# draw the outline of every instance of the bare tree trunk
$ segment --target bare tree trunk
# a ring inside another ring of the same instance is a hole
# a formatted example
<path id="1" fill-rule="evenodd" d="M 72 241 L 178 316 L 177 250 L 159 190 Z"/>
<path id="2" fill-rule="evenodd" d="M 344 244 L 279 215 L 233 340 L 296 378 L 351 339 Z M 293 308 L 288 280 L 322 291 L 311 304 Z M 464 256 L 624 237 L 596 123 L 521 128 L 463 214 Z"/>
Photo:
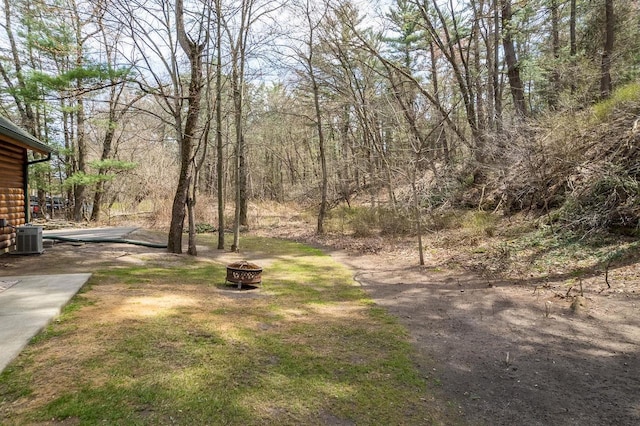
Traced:
<path id="1" fill-rule="evenodd" d="M 570 57 L 571 71 L 575 70 L 576 65 L 575 61 L 575 57 L 577 52 L 576 25 L 577 11 L 576 0 L 570 0 L 570 19 L 569 23 L 570 31 Z M 571 79 L 571 93 L 574 94 L 576 90 L 576 85 L 573 79 Z"/>
<path id="2" fill-rule="evenodd" d="M 216 9 L 217 41 L 216 52 L 217 56 L 216 73 L 216 141 L 217 162 L 216 166 L 217 170 L 217 180 L 218 222 L 218 242 L 217 249 L 223 250 L 225 242 L 225 199 L 224 176 L 223 170 L 224 162 L 224 150 L 222 130 L 222 45 L 221 47 L 222 37 L 221 0 L 216 0 Z"/>
<path id="3" fill-rule="evenodd" d="M 83 94 L 83 81 L 81 77 L 76 80 L 76 89 L 78 93 L 76 96 L 76 124 L 77 128 L 76 133 L 76 163 L 77 167 L 76 172 L 86 173 L 87 149 L 87 143 L 85 137 L 85 112 Z M 85 55 L 83 43 L 82 25 L 76 2 L 72 2 L 72 7 L 73 19 L 75 23 L 75 65 L 77 69 L 81 69 L 85 64 Z M 83 211 L 85 200 L 86 185 L 81 182 L 74 185 L 74 206 L 73 217 L 76 222 L 83 221 Z"/>
<path id="4" fill-rule="evenodd" d="M 322 17 L 314 21 L 313 0 L 306 0 L 299 4 L 307 24 L 308 33 L 307 38 L 304 42 L 305 51 L 301 50 L 297 52 L 301 62 L 304 67 L 311 84 L 311 90 L 313 98 L 314 116 L 314 123 L 318 136 L 321 183 L 320 185 L 321 197 L 318 215 L 316 233 L 321 234 L 325 233 L 324 224 L 328 208 L 328 202 L 327 198 L 328 188 L 327 163 L 324 131 L 322 117 L 322 112 L 320 102 L 320 88 L 318 83 L 316 74 L 315 51 L 317 41 L 315 37 L 321 19 L 326 17 L 328 4 L 324 4 L 324 9 L 322 12 Z"/>
<path id="5" fill-rule="evenodd" d="M 101 213 L 102 196 L 104 191 L 104 180 L 99 180 L 96 184 L 90 220 L 93 221 L 98 221 Z M 110 116 L 107 130 L 103 139 L 103 147 L 100 159 L 103 161 L 110 158 L 112 144 L 115 132 L 114 125 L 115 123 Z M 107 169 L 101 167 L 98 171 L 98 175 L 105 175 L 108 171 Z"/>
<path id="6" fill-rule="evenodd" d="M 434 42 L 432 40 L 429 44 L 430 60 L 430 71 L 433 90 L 433 96 L 437 103 L 441 103 L 441 98 L 436 54 Z M 441 128 L 438 138 L 439 143 L 439 147 L 442 151 L 443 160 L 448 164 L 451 159 L 451 154 L 447 136 L 447 132 L 443 122 L 445 117 L 440 110 L 437 115 L 443 119 L 439 125 Z M 411 125 L 415 136 L 415 127 L 416 125 L 414 118 Z M 408 107 L 402 106 L 404 110 Z"/>
<path id="7" fill-rule="evenodd" d="M 318 84 L 315 76 L 313 60 L 313 41 L 312 36 L 309 43 L 308 70 L 312 85 L 316 125 L 318 134 L 319 154 L 321 165 L 321 200 L 317 220 L 317 234 L 324 234 L 324 224 L 326 217 L 328 204 L 327 199 L 328 186 L 327 165 L 324 134 L 320 102 L 320 93 Z M 311 28 L 311 21 L 309 23 Z"/>
<path id="8" fill-rule="evenodd" d="M 474 21 L 472 25 L 472 30 L 471 34 L 473 46 L 473 68 L 472 72 L 473 80 L 473 86 L 475 89 L 475 98 L 478 127 L 479 133 L 483 135 L 485 134 L 488 126 L 487 121 L 487 108 L 485 104 L 485 80 L 483 77 L 484 69 L 484 65 L 481 61 L 480 35 L 481 36 L 480 22 L 483 16 L 484 0 L 480 0 L 478 6 L 473 1 L 474 17 Z"/>
<path id="9" fill-rule="evenodd" d="M 501 0 L 502 4 L 502 12 L 501 19 L 502 25 L 503 45 L 508 78 L 514 107 L 517 115 L 521 117 L 526 117 L 527 113 L 526 102 L 524 92 L 524 86 L 520 74 L 520 65 L 517 58 L 512 33 L 512 17 L 511 0 Z"/>
<path id="10" fill-rule="evenodd" d="M 232 87 L 234 102 L 234 110 L 236 137 L 235 164 L 235 201 L 234 224 L 234 240 L 230 250 L 234 252 L 239 252 L 240 231 L 241 223 L 242 184 L 242 174 L 245 171 L 241 169 L 242 163 L 241 159 L 243 155 L 244 147 L 244 139 L 242 133 L 242 90 L 239 86 L 237 64 L 234 63 L 234 68 L 232 72 Z"/>
<path id="11" fill-rule="evenodd" d="M 189 59 L 191 71 L 189 86 L 187 114 L 184 129 L 178 129 L 180 148 L 180 171 L 179 180 L 172 208 L 172 215 L 168 239 L 168 251 L 174 253 L 182 253 L 182 237 L 185 215 L 185 209 L 188 200 L 193 171 L 193 146 L 196 135 L 200 110 L 202 83 L 202 54 L 208 42 L 208 36 L 206 36 L 203 43 L 199 44 L 190 39 L 185 30 L 183 0 L 176 0 L 176 28 L 179 44 Z"/>
<path id="12" fill-rule="evenodd" d="M 234 224 L 234 240 L 230 250 L 237 252 L 240 248 L 240 226 L 247 223 L 246 177 L 246 173 L 244 157 L 245 153 L 245 142 L 243 125 L 245 66 L 246 57 L 245 55 L 254 4 L 254 0 L 242 0 L 240 11 L 240 24 L 234 41 L 231 28 L 227 22 L 225 28 L 228 34 L 231 45 L 231 61 L 232 65 L 231 82 L 232 94 L 234 109 L 234 119 L 236 144 L 235 153 L 235 201 Z"/>
<path id="13" fill-rule="evenodd" d="M 317 223 L 317 234 L 324 234 L 324 223 L 326 216 L 328 204 L 327 199 L 328 185 L 327 166 L 324 135 L 322 125 L 321 113 L 319 99 L 319 89 L 314 77 L 312 75 L 314 98 L 314 103 L 318 133 L 319 149 L 319 153 L 321 165 L 321 200 Z"/>
<path id="14" fill-rule="evenodd" d="M 188 198 L 186 203 L 187 207 L 188 221 L 188 248 L 187 253 L 193 256 L 197 256 L 196 236 L 195 221 L 195 206 L 196 202 L 195 195 L 196 190 L 195 187 L 197 185 L 192 185 L 194 186 L 193 193 Z"/>
<path id="15" fill-rule="evenodd" d="M 502 132 L 502 92 L 500 86 L 499 50 L 500 40 L 500 17 L 498 3 L 499 0 L 493 0 L 494 14 L 494 21 L 493 30 L 494 35 L 493 52 L 493 68 L 492 72 L 493 86 L 493 94 L 495 113 L 495 128 L 498 133 Z"/>
<path id="16" fill-rule="evenodd" d="M 239 166 L 239 209 L 239 224 L 246 227 L 249 225 L 248 218 L 248 174 L 249 172 L 247 164 L 247 149 L 244 131 L 241 137 L 241 144 L 239 148 L 239 154 L 240 154 L 238 166 Z"/>
<path id="17" fill-rule="evenodd" d="M 416 230 L 418 243 L 419 257 L 419 266 L 425 266 L 424 253 L 424 247 L 422 237 L 422 228 L 420 211 L 419 207 L 418 192 L 416 182 L 416 173 L 415 169 L 419 166 L 414 165 L 414 169 L 412 173 L 411 188 L 412 186 L 413 201 L 414 219 L 416 222 Z"/>
<path id="18" fill-rule="evenodd" d="M 77 172 L 84 172 L 86 169 L 86 159 L 87 155 L 86 151 L 85 128 L 85 115 L 83 98 L 78 97 L 76 104 L 77 129 L 76 134 L 76 156 Z M 73 217 L 76 222 L 81 222 L 83 219 L 83 211 L 86 187 L 84 184 L 80 183 L 75 185 L 74 190 L 74 206 Z M 78 89 L 80 90 L 81 83 L 78 83 Z"/>
<path id="19" fill-rule="evenodd" d="M 558 0 L 551 0 L 550 8 L 551 10 L 551 21 L 552 43 L 552 52 L 554 60 L 549 81 L 549 88 L 548 103 L 551 110 L 555 110 L 557 107 L 559 99 L 560 85 L 560 75 L 557 68 L 558 64 L 557 63 L 560 56 L 559 18 L 559 10 Z"/>
<path id="20" fill-rule="evenodd" d="M 191 157 L 192 147 L 186 146 L 184 140 L 180 142 L 182 150 L 181 155 L 179 180 L 172 206 L 172 216 L 169 230 L 167 250 L 172 253 L 182 253 L 182 235 L 184 227 L 185 212 L 192 172 L 190 162 L 186 159 Z"/>
<path id="21" fill-rule="evenodd" d="M 74 132 L 73 129 L 72 115 L 68 111 L 68 105 L 65 99 L 60 99 L 60 107 L 62 111 L 62 122 L 64 138 L 64 147 L 66 152 L 73 152 L 74 148 L 73 137 Z M 66 155 L 66 161 L 63 161 L 64 165 L 64 174 L 67 176 L 71 176 L 75 170 L 73 156 Z M 66 191 L 66 200 L 73 200 L 73 188 L 69 186 Z M 72 211 L 67 211 L 67 218 L 71 219 Z M 62 179 L 61 181 L 61 187 L 62 185 Z"/>
<path id="22" fill-rule="evenodd" d="M 610 71 L 611 67 L 611 57 L 613 52 L 614 42 L 614 31 L 615 19 L 613 7 L 613 0 L 605 0 L 605 40 L 602 58 L 601 70 L 600 89 L 600 95 L 601 99 L 605 99 L 610 96 L 612 89 L 612 83 Z"/>

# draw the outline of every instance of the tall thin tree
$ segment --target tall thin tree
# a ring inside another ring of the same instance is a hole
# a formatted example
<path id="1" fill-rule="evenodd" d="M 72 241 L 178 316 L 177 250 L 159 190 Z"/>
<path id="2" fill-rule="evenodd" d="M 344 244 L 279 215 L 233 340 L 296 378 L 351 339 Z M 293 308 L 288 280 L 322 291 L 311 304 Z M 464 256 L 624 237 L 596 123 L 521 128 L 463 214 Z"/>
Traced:
<path id="1" fill-rule="evenodd" d="M 514 38 L 515 30 L 515 24 L 513 20 L 513 14 L 511 0 L 501 0 L 501 17 L 503 44 L 505 60 L 507 67 L 507 72 L 512 99 L 517 116 L 522 117 L 527 117 L 527 107 L 525 97 L 524 85 L 521 77 L 520 68 L 520 63 L 517 57 Z"/>
<path id="2" fill-rule="evenodd" d="M 204 19 L 200 22 L 196 40 L 186 33 L 183 0 L 176 0 L 175 6 L 177 38 L 180 46 L 187 56 L 190 66 L 190 77 L 187 102 L 186 118 L 183 129 L 179 129 L 180 163 L 180 172 L 178 184 L 174 198 L 168 240 L 168 251 L 175 253 L 182 253 L 182 237 L 185 215 L 185 208 L 188 200 L 190 187 L 193 178 L 194 144 L 199 139 L 198 126 L 201 104 L 203 81 L 203 53 L 209 42 L 209 35 L 208 31 L 209 23 Z M 195 245 L 189 245 L 189 254 L 195 255 Z"/>
<path id="3" fill-rule="evenodd" d="M 600 86 L 600 96 L 603 100 L 610 96 L 612 90 L 611 67 L 611 63 L 614 45 L 615 27 L 615 18 L 613 4 L 613 0 L 605 0 L 604 4 L 605 8 L 605 18 L 604 25 L 605 39 L 602 54 Z"/>

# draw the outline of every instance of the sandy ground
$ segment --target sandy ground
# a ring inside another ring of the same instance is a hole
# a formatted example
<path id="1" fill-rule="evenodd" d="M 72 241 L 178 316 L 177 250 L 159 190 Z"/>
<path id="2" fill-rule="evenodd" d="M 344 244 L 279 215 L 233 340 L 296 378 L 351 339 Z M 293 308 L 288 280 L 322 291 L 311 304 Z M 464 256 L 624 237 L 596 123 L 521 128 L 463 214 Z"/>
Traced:
<path id="1" fill-rule="evenodd" d="M 337 258 L 356 269 L 356 278 L 378 304 L 385 307 L 410 330 L 413 342 L 418 351 L 432 361 L 437 368 L 423 367 L 423 374 L 441 388 L 446 397 L 457 404 L 459 411 L 470 424 L 508 425 L 640 425 L 640 296 L 637 283 L 623 291 L 601 291 L 604 283 L 584 283 L 584 297 L 564 297 L 565 292 L 552 284 L 546 287 L 508 282 L 491 282 L 468 274 L 436 272 L 435 268 L 408 267 L 383 256 L 346 256 L 343 252 Z"/>
<path id="2" fill-rule="evenodd" d="M 558 282 L 537 283 L 520 280 L 507 282 L 487 279 L 457 271 L 449 271 L 433 259 L 427 259 L 428 267 L 415 267 L 405 256 L 392 253 L 362 254 L 347 250 L 332 250 L 331 255 L 354 270 L 354 276 L 377 304 L 384 307 L 407 327 L 419 356 L 416 361 L 431 385 L 438 387 L 445 398 L 451 402 L 468 424 L 511 425 L 640 425 L 640 267 L 631 265 L 610 272 L 611 290 L 600 276 L 584 280 L 582 296 Z M 38 256 L 0 256 L 0 276 L 28 274 L 87 272 L 99 266 L 135 262 L 142 257 L 168 264 L 176 256 L 138 246 L 107 244 L 59 244 Z M 202 258 L 220 257 L 221 262 L 234 261 L 235 255 L 216 251 L 202 251 Z M 138 232 L 131 237 L 139 240 L 158 241 L 154 233 Z"/>
<path id="3" fill-rule="evenodd" d="M 354 276 L 377 304 L 384 307 L 408 328 L 415 348 L 420 356 L 417 361 L 423 374 L 455 407 L 469 425 L 640 425 L 640 265 L 632 263 L 609 270 L 609 289 L 602 274 L 584 277 L 579 282 L 565 275 L 541 279 L 523 275 L 507 280 L 482 276 L 451 264 L 450 260 L 460 258 L 460 253 L 427 252 L 424 267 L 419 267 L 413 241 L 393 242 L 380 238 L 352 240 L 319 239 L 310 233 L 301 234 L 300 229 L 290 230 L 286 226 L 266 234 L 332 246 L 331 255 L 354 270 Z M 491 264 L 494 260 L 487 258 L 468 262 Z"/>

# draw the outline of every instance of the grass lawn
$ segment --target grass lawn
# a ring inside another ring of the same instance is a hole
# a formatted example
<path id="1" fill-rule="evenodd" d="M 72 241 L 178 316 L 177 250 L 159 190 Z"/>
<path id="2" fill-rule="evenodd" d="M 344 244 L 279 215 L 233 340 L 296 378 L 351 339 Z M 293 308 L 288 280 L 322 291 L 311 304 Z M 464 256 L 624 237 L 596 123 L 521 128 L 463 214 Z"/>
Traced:
<path id="1" fill-rule="evenodd" d="M 243 249 L 274 259 L 263 272 L 263 284 L 256 290 L 240 291 L 224 285 L 225 265 L 182 257 L 165 265 L 157 260 L 143 265 L 99 270 L 67 307 L 62 316 L 41 333 L 0 376 L 0 424 L 204 424 L 260 425 L 265 424 L 345 424 L 407 425 L 448 423 L 432 389 L 414 366 L 407 331 L 381 309 L 375 306 L 354 282 L 349 271 L 318 250 L 296 243 L 257 238 L 244 238 Z M 215 243 L 199 238 L 199 243 Z"/>

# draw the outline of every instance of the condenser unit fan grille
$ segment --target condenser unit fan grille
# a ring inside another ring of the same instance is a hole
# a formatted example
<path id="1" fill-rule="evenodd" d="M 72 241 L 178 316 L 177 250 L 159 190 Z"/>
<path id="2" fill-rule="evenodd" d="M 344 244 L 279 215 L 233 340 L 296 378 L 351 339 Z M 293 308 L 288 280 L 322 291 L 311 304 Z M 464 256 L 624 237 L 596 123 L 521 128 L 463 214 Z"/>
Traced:
<path id="1" fill-rule="evenodd" d="M 17 247 L 16 254 L 39 254 L 43 252 L 43 248 L 42 227 L 38 226 L 23 226 L 17 228 L 17 234 L 16 245 Z"/>

